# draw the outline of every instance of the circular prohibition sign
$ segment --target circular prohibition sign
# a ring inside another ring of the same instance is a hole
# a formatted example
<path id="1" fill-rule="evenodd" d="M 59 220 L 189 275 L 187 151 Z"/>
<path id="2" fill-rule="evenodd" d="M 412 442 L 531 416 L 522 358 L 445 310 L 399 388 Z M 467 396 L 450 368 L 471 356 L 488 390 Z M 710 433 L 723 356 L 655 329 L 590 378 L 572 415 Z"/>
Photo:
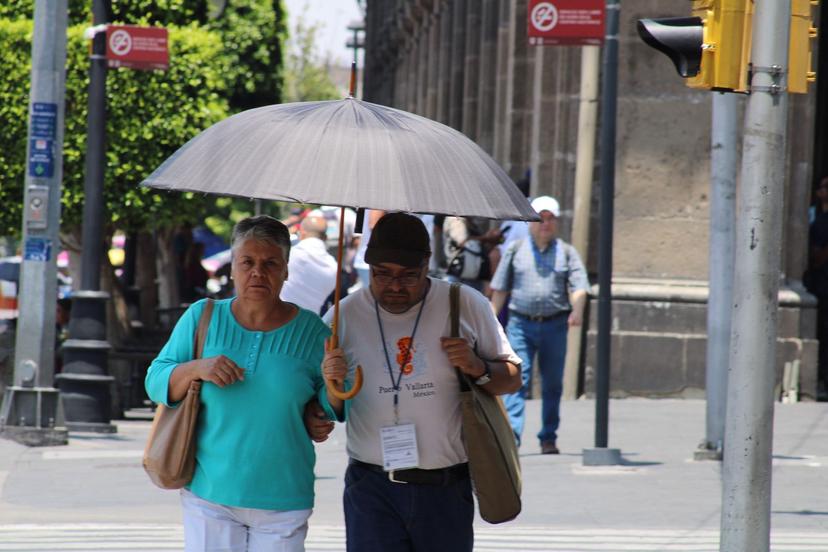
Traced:
<path id="1" fill-rule="evenodd" d="M 532 10 L 530 16 L 531 25 L 541 32 L 548 32 L 556 26 L 558 21 L 558 12 L 556 7 L 550 2 L 539 2 Z"/>
<path id="2" fill-rule="evenodd" d="M 132 40 L 130 35 L 126 30 L 120 29 L 112 33 L 109 39 L 110 50 L 116 55 L 123 56 L 129 53 L 132 47 Z"/>

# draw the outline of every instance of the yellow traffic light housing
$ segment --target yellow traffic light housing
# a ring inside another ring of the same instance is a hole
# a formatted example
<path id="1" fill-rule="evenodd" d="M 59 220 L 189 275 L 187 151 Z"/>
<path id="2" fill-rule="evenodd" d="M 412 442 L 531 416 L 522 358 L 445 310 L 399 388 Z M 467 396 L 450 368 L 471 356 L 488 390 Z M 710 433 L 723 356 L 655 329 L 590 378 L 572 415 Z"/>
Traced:
<path id="1" fill-rule="evenodd" d="M 692 18 L 643 19 L 638 21 L 638 31 L 644 41 L 668 55 L 673 61 L 681 76 L 687 79 L 687 85 L 694 88 L 728 92 L 748 93 L 750 88 L 750 59 L 752 32 L 753 0 L 692 0 Z M 792 93 L 808 93 L 808 82 L 815 82 L 815 73 L 811 71 L 811 40 L 817 36 L 817 30 L 812 26 L 811 7 L 818 4 L 818 0 L 791 0 L 790 42 L 787 81 L 787 92 Z"/>
<path id="2" fill-rule="evenodd" d="M 790 41 L 788 72 L 788 93 L 808 93 L 808 83 L 816 81 L 816 75 L 811 69 L 811 40 L 816 38 L 817 30 L 812 26 L 811 5 L 817 5 L 818 1 L 804 0 L 792 0 L 791 9 L 791 18 Z"/>
<path id="3" fill-rule="evenodd" d="M 749 61 L 749 43 L 751 19 L 748 14 L 748 9 L 752 9 L 752 2 L 748 0 L 694 0 L 692 6 L 692 14 L 702 19 L 703 36 L 701 70 L 698 76 L 688 79 L 687 85 L 691 87 L 723 91 L 745 91 L 747 84 L 747 65 Z"/>

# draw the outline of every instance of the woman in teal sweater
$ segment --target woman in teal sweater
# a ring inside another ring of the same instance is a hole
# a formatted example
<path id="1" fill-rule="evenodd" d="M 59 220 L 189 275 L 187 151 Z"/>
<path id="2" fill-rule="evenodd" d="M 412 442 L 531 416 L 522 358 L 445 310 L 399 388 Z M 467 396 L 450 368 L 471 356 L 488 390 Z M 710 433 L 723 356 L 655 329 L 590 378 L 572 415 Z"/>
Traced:
<path id="1" fill-rule="evenodd" d="M 182 492 L 186 549 L 194 551 L 218 549 L 238 551 L 277 550 L 302 551 L 314 497 L 314 448 L 303 423 L 303 411 L 307 402 L 316 397 L 331 420 L 342 414 L 342 402 L 327 394 L 320 367 L 329 330 L 317 315 L 278 298 L 287 274 L 290 239 L 286 226 L 271 217 L 261 216 L 241 220 L 233 230 L 231 272 L 237 296 L 215 303 L 201 359 L 194 360 L 193 337 L 206 301 L 195 302 L 182 316 L 170 338 L 148 370 L 145 385 L 151 400 L 171 406 L 183 399 L 191 381 L 202 380 L 195 469 L 192 481 Z M 346 375 L 326 369 L 326 377 L 342 379 Z"/>

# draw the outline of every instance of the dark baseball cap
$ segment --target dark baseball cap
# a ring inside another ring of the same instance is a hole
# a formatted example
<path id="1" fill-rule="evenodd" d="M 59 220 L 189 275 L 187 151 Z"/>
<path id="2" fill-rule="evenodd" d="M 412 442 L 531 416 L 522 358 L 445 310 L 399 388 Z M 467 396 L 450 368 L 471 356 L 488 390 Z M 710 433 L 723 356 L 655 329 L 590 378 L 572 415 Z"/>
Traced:
<path id="1" fill-rule="evenodd" d="M 393 263 L 408 267 L 419 267 L 431 254 L 429 234 L 421 220 L 415 216 L 405 213 L 397 212 L 387 214 L 378 221 L 372 230 L 365 255 L 365 263 L 372 265 L 383 263 Z"/>

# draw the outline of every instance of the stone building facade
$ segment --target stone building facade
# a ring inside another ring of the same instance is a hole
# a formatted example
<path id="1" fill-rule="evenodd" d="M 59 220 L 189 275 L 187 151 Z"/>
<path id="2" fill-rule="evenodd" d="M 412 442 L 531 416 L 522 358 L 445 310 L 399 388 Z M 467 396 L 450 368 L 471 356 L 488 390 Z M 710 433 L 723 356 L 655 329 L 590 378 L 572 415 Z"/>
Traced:
<path id="1" fill-rule="evenodd" d="M 711 93 L 687 88 L 666 57 L 645 45 L 637 36 L 635 23 L 638 18 L 689 15 L 687 0 L 624 0 L 621 14 L 616 166 L 611 390 L 614 396 L 701 396 L 704 391 L 708 257 L 711 108 Z M 527 38 L 527 0 L 367 0 L 363 99 L 424 115 L 464 132 L 497 160 L 515 180 L 531 169 L 531 193 L 554 195 L 562 204 L 561 233 L 568 240 L 572 228 L 581 56 L 581 47 L 529 46 Z M 814 298 L 805 292 L 800 280 L 807 261 L 807 211 L 811 196 L 816 93 L 791 97 L 788 172 L 785 213 L 778 365 L 799 361 L 802 398 L 815 398 L 817 349 Z M 581 368 L 580 389 L 590 392 L 595 361 L 595 316 L 591 316 Z M 597 158 L 588 251 L 583 253 L 594 276 L 598 250 Z"/>

